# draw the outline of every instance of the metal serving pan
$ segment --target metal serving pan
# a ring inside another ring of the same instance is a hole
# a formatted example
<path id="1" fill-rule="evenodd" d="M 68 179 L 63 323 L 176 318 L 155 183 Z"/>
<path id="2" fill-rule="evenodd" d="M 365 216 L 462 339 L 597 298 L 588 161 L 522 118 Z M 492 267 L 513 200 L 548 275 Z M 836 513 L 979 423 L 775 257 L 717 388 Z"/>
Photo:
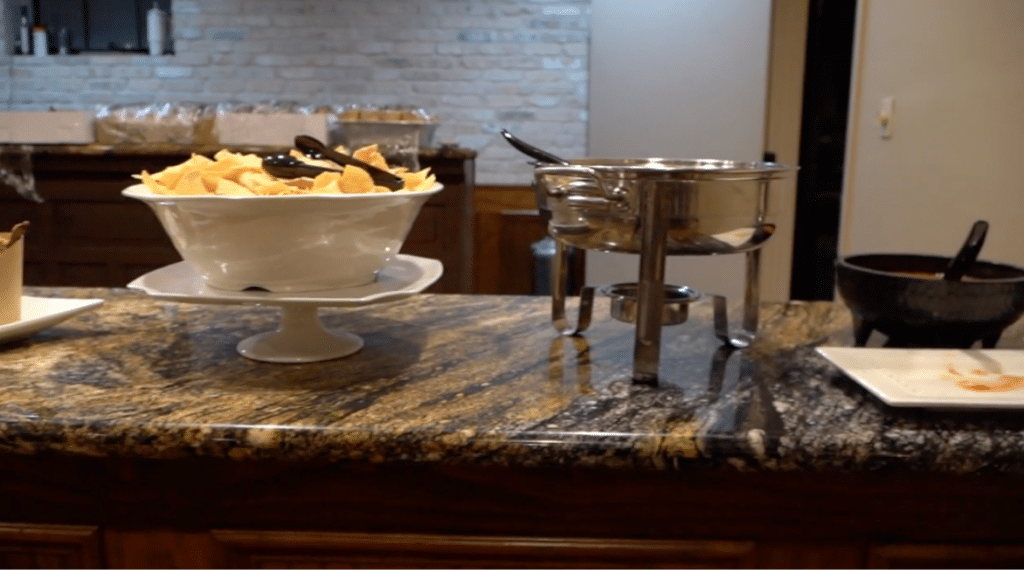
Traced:
<path id="1" fill-rule="evenodd" d="M 613 252 L 640 253 L 644 246 L 640 231 L 642 218 L 649 215 L 659 231 L 665 231 L 665 253 L 671 255 L 700 255 L 743 252 L 760 247 L 774 232 L 775 226 L 767 209 L 769 181 L 787 176 L 794 167 L 768 162 L 745 162 L 699 159 L 588 159 L 573 160 L 569 165 L 540 165 L 535 168 L 539 208 L 550 211 L 549 231 L 553 237 L 575 247 Z M 643 213 L 646 206 L 652 214 Z"/>

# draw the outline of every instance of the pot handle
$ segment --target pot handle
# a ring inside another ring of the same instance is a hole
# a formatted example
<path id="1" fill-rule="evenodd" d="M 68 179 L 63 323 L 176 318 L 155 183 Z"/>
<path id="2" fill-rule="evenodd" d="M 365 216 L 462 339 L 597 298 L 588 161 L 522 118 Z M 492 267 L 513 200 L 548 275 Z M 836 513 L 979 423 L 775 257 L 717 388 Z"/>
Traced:
<path id="1" fill-rule="evenodd" d="M 569 183 L 552 185 L 544 184 L 545 193 L 550 197 L 561 198 L 573 195 L 592 194 L 591 188 L 596 187 L 606 200 L 619 201 L 625 197 L 625 192 L 617 188 L 610 190 L 606 187 L 602 178 L 594 169 L 579 165 L 552 165 L 539 167 L 534 171 L 538 178 L 543 178 L 549 176 L 561 176 L 573 178 Z"/>

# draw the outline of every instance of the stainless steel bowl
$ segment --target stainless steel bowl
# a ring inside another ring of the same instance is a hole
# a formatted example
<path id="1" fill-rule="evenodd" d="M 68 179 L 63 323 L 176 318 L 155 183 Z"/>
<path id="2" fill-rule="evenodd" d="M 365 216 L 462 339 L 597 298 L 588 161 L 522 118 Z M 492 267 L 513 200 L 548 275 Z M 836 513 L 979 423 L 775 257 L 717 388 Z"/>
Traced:
<path id="1" fill-rule="evenodd" d="M 550 212 L 549 230 L 553 237 L 575 247 L 614 252 L 639 253 L 643 246 L 640 231 L 644 205 L 641 195 L 649 193 L 654 203 L 646 206 L 656 213 L 666 234 L 666 255 L 700 255 L 744 252 L 760 247 L 774 232 L 775 226 L 767 210 L 769 181 L 787 176 L 795 167 L 776 163 L 689 159 L 652 159 L 583 159 L 571 161 L 570 165 L 543 165 L 535 168 L 539 207 Z"/>
<path id="2" fill-rule="evenodd" d="M 600 293 L 611 298 L 611 316 L 617 320 L 628 323 L 636 323 L 638 316 L 638 285 L 634 283 L 622 283 L 600 287 Z M 664 290 L 664 300 L 661 313 L 661 322 L 662 326 L 681 324 L 687 320 L 689 304 L 701 298 L 700 293 L 686 286 L 679 286 L 665 285 Z"/>

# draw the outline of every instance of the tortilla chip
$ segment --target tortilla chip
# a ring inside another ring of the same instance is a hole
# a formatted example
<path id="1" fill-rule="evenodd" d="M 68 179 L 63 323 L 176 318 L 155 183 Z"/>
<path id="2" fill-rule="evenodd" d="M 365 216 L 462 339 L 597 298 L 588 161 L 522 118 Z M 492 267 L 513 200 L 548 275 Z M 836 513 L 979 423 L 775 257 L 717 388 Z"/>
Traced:
<path id="1" fill-rule="evenodd" d="M 349 165 L 344 167 L 339 183 L 344 193 L 372 193 L 375 185 L 370 174 L 361 168 Z"/>
<path id="2" fill-rule="evenodd" d="M 314 178 L 277 179 L 262 169 L 262 157 L 252 154 L 238 154 L 225 149 L 217 152 L 212 159 L 195 153 L 186 161 L 152 174 L 145 170 L 134 176 L 155 194 L 202 195 L 207 194 L 230 195 L 278 195 L 320 193 L 367 193 L 390 192 L 387 188 L 375 185 L 369 173 L 358 167 L 337 165 L 333 161 L 312 159 L 293 149 L 288 154 L 306 163 L 341 170 L 339 173 L 323 173 Z M 375 144 L 356 150 L 353 156 L 378 167 L 394 172 L 404 179 L 404 191 L 429 190 L 437 181 L 429 168 L 414 173 L 404 168 L 390 169 Z M 337 147 L 338 152 L 345 152 L 344 147 Z"/>
<path id="3" fill-rule="evenodd" d="M 239 175 L 237 182 L 242 185 L 251 190 L 254 191 L 261 186 L 272 184 L 278 180 L 261 169 L 258 171 L 248 171 Z"/>
<path id="4" fill-rule="evenodd" d="M 271 184 L 258 187 L 252 190 L 256 195 L 286 195 L 295 193 L 295 188 L 282 181 L 276 181 Z"/>
<path id="5" fill-rule="evenodd" d="M 227 179 L 220 179 L 217 182 L 214 194 L 220 195 L 249 196 L 254 195 L 254 192 L 242 185 Z"/>
<path id="6" fill-rule="evenodd" d="M 175 194 L 184 195 L 203 195 L 212 193 L 212 189 L 208 188 L 203 179 L 203 173 L 200 171 L 191 171 L 184 174 L 174 188 Z"/>
<path id="7" fill-rule="evenodd" d="M 198 170 L 212 162 L 209 158 L 201 155 L 192 154 L 190 158 L 183 163 L 169 167 L 153 175 L 156 181 L 165 186 L 172 189 L 176 187 L 183 175 L 189 172 Z"/>
<path id="8" fill-rule="evenodd" d="M 151 191 L 158 194 L 172 194 L 174 193 L 172 189 L 157 181 L 154 177 L 144 170 L 138 177 L 147 188 Z"/>
<path id="9" fill-rule="evenodd" d="M 386 160 L 378 149 L 378 145 L 373 144 L 361 148 L 352 153 L 353 157 L 374 166 L 385 170 L 389 170 Z"/>
<path id="10" fill-rule="evenodd" d="M 337 173 L 329 173 L 325 172 L 316 177 L 310 190 L 313 193 L 342 193 L 341 182 L 341 174 Z"/>

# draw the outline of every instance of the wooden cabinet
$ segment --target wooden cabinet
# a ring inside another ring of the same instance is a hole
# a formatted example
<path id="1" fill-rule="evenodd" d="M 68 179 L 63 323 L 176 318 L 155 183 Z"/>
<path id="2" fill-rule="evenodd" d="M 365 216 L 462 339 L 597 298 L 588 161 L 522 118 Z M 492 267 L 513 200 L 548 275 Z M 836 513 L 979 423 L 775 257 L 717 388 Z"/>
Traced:
<path id="1" fill-rule="evenodd" d="M 111 568 L 223 568 L 229 567 L 224 553 L 217 542 L 213 534 L 207 531 L 190 531 L 159 528 L 125 530 L 116 528 L 106 528 L 103 533 L 103 539 L 106 567 Z"/>
<path id="2" fill-rule="evenodd" d="M 0 184 L 0 228 L 8 229 L 17 221 L 28 220 L 32 223 L 26 240 L 24 280 L 27 285 L 122 287 L 144 273 L 181 260 L 156 218 L 145 204 L 122 197 L 120 192 L 135 181 L 130 176 L 146 169 L 152 172 L 183 161 L 190 155 L 183 150 L 86 152 L 73 149 L 61 150 L 51 149 L 33 155 L 32 162 L 37 191 L 45 201 L 37 203 L 22 198 L 13 188 Z M 425 152 L 420 158 L 421 165 L 432 169 L 445 189 L 425 204 L 407 239 L 402 252 L 441 260 L 445 274 L 428 291 L 438 293 L 472 292 L 473 280 L 472 198 L 474 179 L 475 153 L 462 149 L 442 149 Z"/>
<path id="3" fill-rule="evenodd" d="M 461 470 L 407 465 L 381 468 L 359 463 L 316 463 L 227 461 L 196 458 L 162 461 L 3 454 L 0 489 L 0 527 L 0 566 L 28 568 L 328 568 L 361 567 L 454 568 L 663 567 L 738 568 L 755 566 L 758 545 L 753 540 L 616 536 L 622 529 L 574 525 L 564 503 L 549 501 L 533 479 L 520 486 L 521 476 L 490 470 L 481 481 Z M 537 524 L 541 516 L 555 523 Z"/>
<path id="4" fill-rule="evenodd" d="M 868 564 L 870 568 L 1024 568 L 1024 545 L 990 544 L 886 544 L 872 546 L 868 552 Z"/>
<path id="5" fill-rule="evenodd" d="M 0 560 L 4 567 L 36 568 L 86 568 L 90 567 L 133 568 L 556 568 L 653 567 L 743 568 L 755 566 L 756 545 L 749 541 L 707 540 L 657 540 L 448 535 L 397 533 L 365 533 L 321 531 L 216 529 L 208 532 L 183 532 L 164 529 L 137 531 L 107 530 L 103 532 L 103 556 L 100 555 L 98 534 L 94 527 L 89 534 L 89 552 L 71 556 L 54 555 L 30 540 L 11 543 L 16 551 L 32 554 Z M 72 533 L 59 525 L 48 525 L 55 536 Z M 28 528 L 46 525 L 20 525 Z"/>
<path id="6" fill-rule="evenodd" d="M 342 567 L 385 568 L 523 568 L 674 567 L 729 568 L 750 567 L 754 544 L 741 541 L 699 541 L 562 538 L 499 536 L 457 536 L 420 534 L 218 530 L 211 533 L 225 551 L 228 568 L 338 568 Z"/>
<path id="7" fill-rule="evenodd" d="M 686 540 L 532 536 L 505 536 L 306 530 L 217 529 L 202 531 L 163 529 L 126 530 L 85 525 L 0 523 L 0 567 L 9 568 L 418 568 L 613 568 L 617 567 L 718 568 L 1020 568 L 1024 563 L 1024 546 L 1013 544 L 866 544 L 854 542 L 814 542 L 730 540 Z"/>
<path id="8" fill-rule="evenodd" d="M 537 212 L 532 190 L 527 187 L 478 187 L 474 197 L 475 224 L 477 228 L 475 249 L 477 273 L 475 292 L 483 294 L 530 294 L 533 290 L 533 258 L 530 245 L 547 235 L 546 225 Z"/>
<path id="9" fill-rule="evenodd" d="M 64 525 L 8 523 L 0 522 L 0 568 L 94 568 L 101 567 L 102 563 L 99 528 L 91 525 Z"/>
<path id="10" fill-rule="evenodd" d="M 546 222 L 538 212 L 533 191 L 530 187 L 477 187 L 474 198 L 474 216 L 476 228 L 475 261 L 476 282 L 474 292 L 482 294 L 508 294 L 525 295 L 548 291 L 547 280 L 549 275 L 539 268 L 532 247 L 548 235 Z M 577 293 L 584 279 L 585 252 L 580 250 L 572 257 L 569 293 Z"/>
<path id="11" fill-rule="evenodd" d="M 233 460 L 198 457 L 158 460 L 99 457 L 1 454 L 0 481 L 0 565 L 22 567 L 321 567 L 701 567 L 808 568 L 1021 567 L 1024 561 L 1024 530 L 1018 508 L 1024 498 L 1017 476 L 991 475 L 979 478 L 932 474 L 862 474 L 855 476 L 797 472 L 792 473 L 707 471 L 698 468 L 667 472 L 620 469 L 568 469 L 307 461 Z"/>

